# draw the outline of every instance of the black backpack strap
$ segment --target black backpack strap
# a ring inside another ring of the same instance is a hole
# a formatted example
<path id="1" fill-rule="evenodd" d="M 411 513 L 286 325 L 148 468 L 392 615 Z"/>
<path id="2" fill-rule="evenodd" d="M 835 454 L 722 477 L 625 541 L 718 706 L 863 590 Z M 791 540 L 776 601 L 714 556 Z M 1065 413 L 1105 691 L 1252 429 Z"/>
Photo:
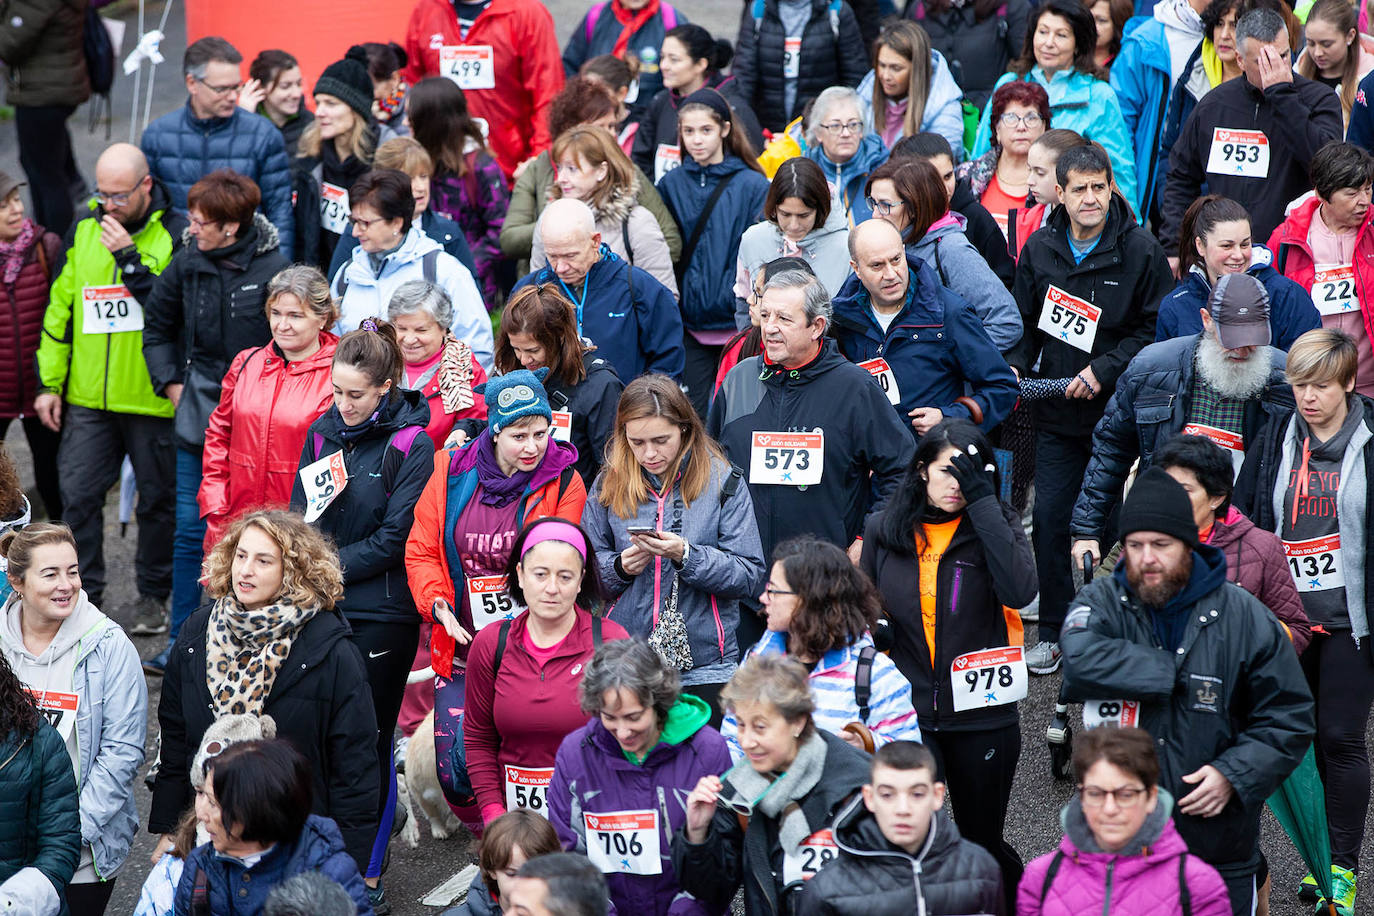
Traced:
<path id="1" fill-rule="evenodd" d="M 743 473 L 742 469 L 732 463 L 729 475 L 722 485 L 719 500 L 720 506 L 723 507 L 734 495 L 738 490 L 739 486 L 743 479 Z"/>
<path id="2" fill-rule="evenodd" d="M 198 869 L 196 876 L 192 893 L 191 910 L 192 916 L 211 916 L 212 911 L 208 899 L 208 878 L 204 869 Z"/>
<path id="3" fill-rule="evenodd" d="M 940 256 L 940 246 L 941 238 L 936 238 L 934 244 L 935 264 L 942 287 L 950 288 L 950 284 L 946 273 L 943 268 Z"/>
<path id="4" fill-rule="evenodd" d="M 603 640 L 602 633 L 602 615 L 597 612 L 592 612 L 592 631 L 594 650 L 599 649 L 602 645 Z"/>
<path id="5" fill-rule="evenodd" d="M 1040 893 L 1040 903 L 1042 907 L 1059 869 L 1065 856 L 1062 850 L 1057 849 L 1047 869 Z"/>
<path id="6" fill-rule="evenodd" d="M 629 265 L 633 266 L 635 262 L 634 253 L 629 234 L 629 216 L 628 212 L 622 221 L 622 236 L 623 242 L 627 255 L 627 260 Z"/>
<path id="7" fill-rule="evenodd" d="M 1017 218 L 1020 211 L 1015 208 L 1008 211 L 1007 239 L 1007 251 L 1009 255 L 1013 260 L 1017 260 L 1018 247 L 1017 246 Z"/>
<path id="8" fill-rule="evenodd" d="M 422 258 L 422 267 L 423 277 L 427 283 L 435 284 L 437 280 L 437 262 L 441 249 L 435 249 L 424 254 Z"/>
<path id="9" fill-rule="evenodd" d="M 500 669 L 512 621 L 508 618 L 502 620 L 498 634 L 497 644 L 495 649 L 493 661 L 493 683 L 495 681 Z"/>
<path id="10" fill-rule="evenodd" d="M 1178 876 L 1180 905 L 1183 916 L 1192 916 L 1191 897 L 1186 878 L 1186 866 L 1189 855 L 1185 853 L 1179 857 L 1179 872 Z"/>
<path id="11" fill-rule="evenodd" d="M 713 210 L 726 189 L 734 178 L 739 172 L 735 172 L 717 184 L 701 210 L 692 231 L 683 248 L 677 267 L 677 277 L 679 288 L 681 290 L 683 278 L 708 223 Z"/>
<path id="12" fill-rule="evenodd" d="M 877 650 L 875 646 L 869 645 L 861 649 L 857 663 L 854 691 L 859 713 L 859 721 L 867 725 L 870 712 L 872 671 Z"/>

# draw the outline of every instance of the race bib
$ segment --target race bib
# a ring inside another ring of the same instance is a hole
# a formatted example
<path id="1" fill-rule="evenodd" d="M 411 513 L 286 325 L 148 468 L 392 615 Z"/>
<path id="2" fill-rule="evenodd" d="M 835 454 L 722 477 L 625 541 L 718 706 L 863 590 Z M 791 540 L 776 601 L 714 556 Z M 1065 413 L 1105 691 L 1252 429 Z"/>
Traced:
<path id="1" fill-rule="evenodd" d="M 30 688 L 28 691 L 44 718 L 56 729 L 65 743 L 69 741 L 75 725 L 79 704 L 78 694 L 50 690 L 36 691 Z"/>
<path id="2" fill-rule="evenodd" d="M 463 90 L 495 89 L 493 50 L 491 45 L 473 45 L 471 46 L 443 46 L 440 50 L 440 73 L 456 83 Z"/>
<path id="3" fill-rule="evenodd" d="M 83 287 L 83 312 L 82 331 L 86 334 L 108 334 L 129 331 L 141 331 L 144 327 L 144 316 L 142 306 L 124 285 L 98 286 Z"/>
<path id="4" fill-rule="evenodd" d="M 550 434 L 554 440 L 569 443 L 571 436 L 572 415 L 570 411 L 552 411 L 552 420 Z"/>
<path id="5" fill-rule="evenodd" d="M 1333 534 L 1301 541 L 1283 541 L 1282 545 L 1297 589 L 1300 593 L 1344 588 L 1340 534 Z"/>
<path id="6" fill-rule="evenodd" d="M 1226 450 L 1231 458 L 1234 474 L 1238 473 L 1245 457 L 1243 437 L 1239 433 L 1195 423 L 1185 424 L 1182 430 L 1182 434 L 1197 436 L 1205 438 Z"/>
<path id="7" fill-rule="evenodd" d="M 866 369 L 878 382 L 892 405 L 899 405 L 901 399 L 899 389 L 895 375 L 886 360 L 880 357 L 857 364 L 861 368 Z"/>
<path id="8" fill-rule="evenodd" d="M 510 765 L 504 765 L 505 798 L 507 811 L 523 808 L 531 810 L 547 818 L 547 791 L 553 775 L 553 768 L 529 768 Z"/>
<path id="9" fill-rule="evenodd" d="M 514 599 L 507 592 L 505 576 L 495 575 L 466 578 L 466 587 L 472 621 L 475 629 L 479 631 L 489 625 L 508 619 L 513 619 L 517 611 Z"/>
<path id="10" fill-rule="evenodd" d="M 663 176 L 681 165 L 681 151 L 678 145 L 658 144 L 655 154 L 654 165 L 654 171 L 655 183 L 661 180 Z"/>
<path id="11" fill-rule="evenodd" d="M 999 212 L 990 212 L 1002 235 L 1004 240 L 1009 239 L 1009 214 L 1005 211 Z"/>
<path id="12" fill-rule="evenodd" d="M 954 702 L 954 711 L 959 712 L 1015 703 L 1027 696 L 1029 679 L 1022 646 L 1007 646 L 966 653 L 955 658 L 950 668 L 950 680 Z"/>
<path id="13" fill-rule="evenodd" d="M 1214 129 L 1206 169 L 1208 173 L 1263 179 L 1268 176 L 1270 153 L 1268 137 L 1260 130 L 1237 130 L 1218 127 Z"/>
<path id="14" fill-rule="evenodd" d="M 605 874 L 661 875 L 662 871 L 657 811 L 640 810 L 599 814 L 583 813 L 588 860 Z"/>
<path id="15" fill-rule="evenodd" d="M 1105 726 L 1126 727 L 1133 727 L 1137 725 L 1139 717 L 1139 701 L 1119 700 L 1090 700 L 1083 703 L 1083 719 L 1085 728 L 1092 729 Z"/>
<path id="16" fill-rule="evenodd" d="M 323 181 L 321 185 L 320 209 L 321 229 L 340 235 L 346 234 L 349 230 L 350 203 L 347 191 L 343 188 Z"/>
<path id="17" fill-rule="evenodd" d="M 792 885 L 809 880 L 826 864 L 838 857 L 838 849 L 830 829 L 823 829 L 813 834 L 801 843 L 795 852 L 784 856 L 784 885 Z"/>
<path id="18" fill-rule="evenodd" d="M 824 436 L 822 432 L 809 433 L 755 432 L 752 438 L 749 477 L 749 484 L 798 486 L 803 487 L 817 484 L 822 480 L 824 452 Z"/>
<path id="19" fill-rule="evenodd" d="M 784 79 L 797 79 L 800 75 L 800 59 L 803 39 L 799 36 L 784 38 L 783 71 Z"/>
<path id="20" fill-rule="evenodd" d="M 342 451 L 338 451 L 314 462 L 300 469 L 298 473 L 302 483 L 306 500 L 306 508 L 304 519 L 308 524 L 317 520 L 337 496 L 345 489 L 347 482 L 347 474 Z"/>
<path id="21" fill-rule="evenodd" d="M 1335 315 L 1356 311 L 1358 307 L 1353 266 L 1349 263 L 1340 265 L 1320 265 L 1316 267 L 1312 295 L 1313 301 L 1321 315 Z"/>
<path id="22" fill-rule="evenodd" d="M 1047 290 L 1037 328 L 1052 338 L 1091 354 L 1102 310 L 1088 302 L 1050 284 Z"/>

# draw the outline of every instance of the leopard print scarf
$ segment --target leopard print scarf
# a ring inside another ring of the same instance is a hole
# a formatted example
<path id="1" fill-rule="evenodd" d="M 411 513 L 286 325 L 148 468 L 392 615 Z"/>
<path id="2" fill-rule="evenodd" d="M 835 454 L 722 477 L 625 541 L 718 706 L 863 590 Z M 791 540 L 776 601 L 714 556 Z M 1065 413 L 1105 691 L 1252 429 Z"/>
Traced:
<path id="1" fill-rule="evenodd" d="M 250 611 L 231 596 L 216 601 L 210 613 L 207 638 L 207 678 L 216 717 L 234 714 L 261 715 L 279 670 L 290 653 L 295 638 L 303 627 L 319 610 L 314 607 L 301 607 L 285 602 Z"/>

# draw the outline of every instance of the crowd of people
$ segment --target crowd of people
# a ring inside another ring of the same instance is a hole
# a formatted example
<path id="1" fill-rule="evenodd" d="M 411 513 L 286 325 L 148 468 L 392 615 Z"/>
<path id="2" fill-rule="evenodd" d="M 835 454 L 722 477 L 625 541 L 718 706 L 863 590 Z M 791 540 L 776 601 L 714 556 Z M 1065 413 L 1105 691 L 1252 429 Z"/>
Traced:
<path id="1" fill-rule="evenodd" d="M 1348 0 L 1038 0 L 742 0 L 738 34 L 716 37 L 667 0 L 592 2 L 560 51 L 551 14 L 538 0 L 417 0 L 400 42 L 364 41 L 316 75 L 303 73 L 288 44 L 249 61 L 223 37 L 198 38 L 182 57 L 186 104 L 98 156 L 91 190 L 74 161 L 65 121 L 90 92 L 78 1 L 12 3 L 0 34 L 26 181 L 0 172 L 0 281 L 13 320 L 0 323 L 0 436 L 19 419 L 33 468 L 0 460 L 0 910 L 39 916 L 100 916 L 119 881 L 141 887 L 137 916 L 391 913 L 385 882 L 409 791 L 431 793 L 477 843 L 478 874 L 456 914 L 522 916 L 798 914 L 1267 914 L 1271 893 L 1353 916 L 1370 790 L 1374 471 L 1374 36 Z M 1018 711 L 1032 677 L 1058 674 L 1061 704 L 1084 704 L 1059 848 L 1030 862 L 1007 838 L 1021 748 L 1041 732 Z M 1297 770 L 1322 782 L 1329 857 L 1293 887 L 1274 887 L 1259 826 L 1262 806 Z M 131 571 L 106 569 L 106 497 L 122 476 L 136 495 L 137 546 Z M 144 773 L 151 790 L 152 865 L 132 859 Z M 130 578 L 134 600 L 107 608 L 113 577 Z M 154 733 L 149 735 L 149 678 L 160 678 Z"/>

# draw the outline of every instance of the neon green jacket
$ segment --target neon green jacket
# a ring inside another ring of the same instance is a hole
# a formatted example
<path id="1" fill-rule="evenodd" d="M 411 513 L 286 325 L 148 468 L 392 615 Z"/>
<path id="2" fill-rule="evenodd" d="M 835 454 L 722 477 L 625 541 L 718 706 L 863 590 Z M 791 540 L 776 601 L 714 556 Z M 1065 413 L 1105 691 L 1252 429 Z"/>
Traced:
<path id="1" fill-rule="evenodd" d="M 84 332 L 83 288 L 124 284 L 141 304 L 148 301 L 157 275 L 166 267 L 175 251 L 184 221 L 170 212 L 170 201 L 161 184 L 154 182 L 149 213 L 141 227 L 131 233 L 134 245 L 113 255 L 100 243 L 100 220 L 92 216 L 80 221 L 73 230 L 64 265 L 52 286 L 37 358 L 41 387 L 62 394 L 67 403 L 92 409 L 171 418 L 175 410 L 169 400 L 155 394 L 142 351 L 142 330 L 104 334 Z"/>

